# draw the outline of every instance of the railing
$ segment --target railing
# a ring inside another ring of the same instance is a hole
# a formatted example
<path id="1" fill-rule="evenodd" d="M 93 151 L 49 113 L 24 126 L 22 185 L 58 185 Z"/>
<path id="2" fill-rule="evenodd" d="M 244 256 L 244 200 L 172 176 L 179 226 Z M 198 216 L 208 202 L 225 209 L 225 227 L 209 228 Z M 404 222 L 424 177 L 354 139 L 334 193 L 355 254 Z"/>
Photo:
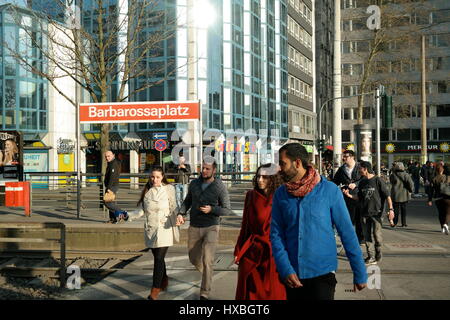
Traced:
<path id="1" fill-rule="evenodd" d="M 32 222 L 25 223 L 21 222 L 20 223 L 10 222 L 0 223 L 0 229 L 19 229 L 23 230 L 30 231 L 45 229 L 60 229 L 60 235 L 59 239 L 47 238 L 29 238 L 7 237 L 0 237 L 0 243 L 38 243 L 55 242 L 60 244 L 60 266 L 59 271 L 60 287 L 64 289 L 66 282 L 66 243 L 65 224 L 57 222 L 50 222 L 46 223 Z M 0 270 L 5 269 L 8 267 L 0 269 Z"/>
<path id="2" fill-rule="evenodd" d="M 31 204 L 34 209 L 38 207 L 46 207 L 70 209 L 76 209 L 78 218 L 80 217 L 80 212 L 86 209 L 103 209 L 105 217 L 107 216 L 106 210 L 103 203 L 104 187 L 101 182 L 102 175 L 95 173 L 83 173 L 81 178 L 80 188 L 78 188 L 76 172 L 35 172 L 31 173 L 26 173 L 26 178 L 29 180 L 32 187 L 31 200 Z M 140 195 L 142 189 L 147 182 L 149 177 L 149 173 L 124 173 L 120 175 L 118 205 L 126 207 L 134 207 Z M 221 178 L 228 187 L 238 185 L 246 182 L 250 183 L 255 173 L 253 172 L 220 172 L 216 175 Z M 166 175 L 170 183 L 177 181 L 178 174 L 168 172 Z M 189 175 L 189 180 L 195 179 L 200 173 L 194 172 Z"/>

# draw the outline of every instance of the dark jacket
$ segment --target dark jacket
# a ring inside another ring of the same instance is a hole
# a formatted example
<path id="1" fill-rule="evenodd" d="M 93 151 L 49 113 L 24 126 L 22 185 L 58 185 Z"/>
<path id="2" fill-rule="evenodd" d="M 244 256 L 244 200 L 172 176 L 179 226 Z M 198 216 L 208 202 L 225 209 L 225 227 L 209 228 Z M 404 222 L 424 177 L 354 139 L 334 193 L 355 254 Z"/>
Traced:
<path id="1" fill-rule="evenodd" d="M 205 190 L 202 190 L 203 179 L 201 177 L 192 181 L 189 186 L 187 195 L 179 211 L 180 214 L 185 215 L 190 208 L 190 225 L 194 227 L 208 227 L 220 224 L 220 216 L 232 214 L 231 206 L 227 188 L 226 187 L 221 180 L 216 178 Z M 206 214 L 200 211 L 199 208 L 204 205 L 208 205 L 212 206 L 212 212 Z"/>
<path id="2" fill-rule="evenodd" d="M 410 175 L 404 171 L 393 171 L 389 178 L 391 183 L 391 197 L 393 202 L 408 202 L 411 198 L 411 192 L 413 191 L 414 185 Z"/>
<path id="3" fill-rule="evenodd" d="M 347 186 L 352 183 L 354 183 L 358 186 L 359 181 L 361 180 L 361 176 L 359 171 L 360 165 L 359 167 L 359 163 L 356 163 L 351 175 L 351 177 L 348 176 L 345 169 L 345 164 L 340 167 L 334 176 L 333 181 L 336 185 L 340 185 Z M 344 197 L 345 202 L 348 208 L 351 206 L 357 206 L 357 201 L 354 200 L 348 197 Z M 356 189 L 350 191 L 351 196 L 352 195 L 356 195 L 358 192 L 358 187 L 354 188 Z"/>
<path id="4" fill-rule="evenodd" d="M 105 189 L 113 190 L 118 188 L 119 184 L 119 179 L 121 171 L 121 163 L 119 160 L 115 159 L 109 162 L 108 162 L 104 181 Z"/>
<path id="5" fill-rule="evenodd" d="M 435 168 L 430 166 L 424 166 L 421 171 L 421 175 L 425 182 L 431 183 L 436 175 L 435 170 Z"/>
<path id="6" fill-rule="evenodd" d="M 191 172 L 191 169 L 189 164 L 185 164 L 185 168 L 179 168 L 177 165 L 176 169 L 177 177 L 177 182 L 183 184 L 188 184 L 189 182 L 189 176 Z"/>
<path id="7" fill-rule="evenodd" d="M 445 195 L 441 194 L 441 184 L 449 183 L 450 181 L 450 176 L 448 176 L 444 174 L 440 175 L 436 175 L 432 181 L 432 185 L 431 186 L 428 190 L 428 201 L 432 201 L 433 198 L 439 199 L 442 198 L 449 199 L 450 197 Z"/>
<path id="8" fill-rule="evenodd" d="M 420 167 L 416 166 L 412 166 L 414 167 L 411 167 L 410 171 L 411 177 L 415 180 L 420 180 Z"/>

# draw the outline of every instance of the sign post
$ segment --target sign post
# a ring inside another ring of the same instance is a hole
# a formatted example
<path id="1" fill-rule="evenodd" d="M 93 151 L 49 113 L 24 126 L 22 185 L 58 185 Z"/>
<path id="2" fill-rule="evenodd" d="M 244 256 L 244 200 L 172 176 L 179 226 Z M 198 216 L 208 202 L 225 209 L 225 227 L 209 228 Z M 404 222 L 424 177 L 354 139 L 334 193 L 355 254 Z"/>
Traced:
<path id="1" fill-rule="evenodd" d="M 199 125 L 201 155 L 202 153 L 202 126 L 201 119 L 200 101 L 160 101 L 158 102 L 126 102 L 104 103 L 85 103 L 79 104 L 79 112 L 76 114 L 79 116 L 78 127 L 80 124 L 121 123 L 134 123 L 177 122 L 192 122 L 200 124 Z M 155 141 L 155 148 L 158 141 L 163 141 L 160 152 L 160 162 L 162 165 L 162 153 L 167 147 L 167 141 L 162 139 L 165 135 L 159 132 L 156 136 L 159 140 Z M 78 133 L 77 154 L 79 160 L 80 152 L 79 142 L 81 130 Z"/>

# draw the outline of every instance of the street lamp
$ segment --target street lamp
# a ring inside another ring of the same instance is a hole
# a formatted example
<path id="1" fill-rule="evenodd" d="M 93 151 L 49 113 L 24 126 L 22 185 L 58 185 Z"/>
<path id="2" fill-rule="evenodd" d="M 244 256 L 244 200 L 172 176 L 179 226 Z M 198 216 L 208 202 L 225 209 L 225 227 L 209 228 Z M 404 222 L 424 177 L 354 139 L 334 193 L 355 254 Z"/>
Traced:
<path id="1" fill-rule="evenodd" d="M 318 136 L 319 134 L 318 141 L 322 139 L 322 135 L 321 118 L 323 108 L 330 102 L 335 100 L 349 98 L 366 95 L 371 95 L 375 93 L 373 92 L 367 92 L 369 93 L 364 93 L 355 95 L 339 97 L 332 98 L 325 101 L 320 107 L 318 117 Z M 320 149 L 319 151 L 319 173 L 323 172 L 322 171 L 322 155 Z"/>

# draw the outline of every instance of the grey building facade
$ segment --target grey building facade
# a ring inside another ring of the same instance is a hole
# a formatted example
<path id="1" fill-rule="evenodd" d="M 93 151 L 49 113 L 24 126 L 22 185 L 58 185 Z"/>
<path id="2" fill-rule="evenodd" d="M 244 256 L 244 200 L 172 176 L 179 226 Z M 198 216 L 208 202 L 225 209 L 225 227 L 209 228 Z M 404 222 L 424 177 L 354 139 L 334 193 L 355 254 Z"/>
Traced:
<path id="1" fill-rule="evenodd" d="M 369 5 L 374 4 L 380 5 L 380 1 L 362 0 L 341 0 L 342 68 L 342 95 L 346 96 L 361 93 L 361 83 L 365 68 L 370 68 L 368 85 L 364 92 L 372 91 L 380 84 L 384 85 L 388 94 L 393 96 L 393 128 L 381 129 L 381 162 L 388 165 L 395 161 L 420 161 L 421 143 L 421 35 L 425 35 L 427 126 L 428 159 L 432 161 L 449 160 L 450 124 L 450 2 L 444 0 L 426 1 L 383 1 L 381 19 L 394 12 L 398 13 L 396 18 L 388 27 L 382 24 L 382 28 L 387 28 L 391 34 L 397 34 L 399 30 L 410 31 L 407 37 L 386 41 L 382 52 L 375 57 L 370 65 L 367 64 L 367 58 L 371 50 L 373 34 L 366 26 L 367 15 L 366 10 Z M 342 101 L 342 136 L 343 148 L 353 148 L 355 139 L 353 127 L 357 120 L 357 98 Z M 374 100 L 369 96 L 365 101 L 363 112 L 363 122 L 368 123 L 375 129 L 374 110 L 373 112 Z M 373 131 L 372 137 L 376 137 Z"/>
<path id="2" fill-rule="evenodd" d="M 288 85 L 289 121 L 289 139 L 292 141 L 297 141 L 305 145 L 312 158 L 314 153 L 314 144 L 316 132 L 315 73 L 315 63 L 314 58 L 315 54 L 314 31 L 314 1 L 308 0 L 288 0 L 288 15 L 287 19 L 288 31 L 288 70 L 289 76 Z"/>

